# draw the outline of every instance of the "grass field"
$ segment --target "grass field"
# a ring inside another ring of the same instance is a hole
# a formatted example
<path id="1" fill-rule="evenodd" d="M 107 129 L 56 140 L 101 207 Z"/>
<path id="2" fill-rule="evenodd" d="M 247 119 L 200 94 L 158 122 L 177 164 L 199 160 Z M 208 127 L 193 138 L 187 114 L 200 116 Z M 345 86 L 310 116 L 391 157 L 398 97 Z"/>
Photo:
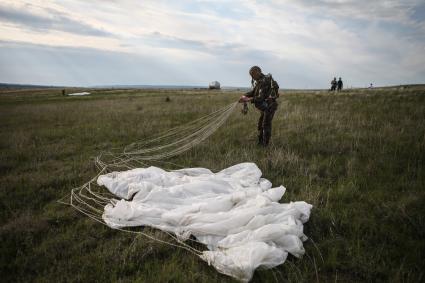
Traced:
<path id="1" fill-rule="evenodd" d="M 288 189 L 281 202 L 301 200 L 314 204 L 310 221 L 305 226 L 305 233 L 311 239 L 304 243 L 306 254 L 301 260 L 291 257 L 282 265 L 271 270 L 257 270 L 251 282 L 419 282 L 425 279 L 425 87 L 350 90 L 337 94 L 319 91 L 282 93 L 273 125 L 272 145 L 267 149 L 256 147 L 256 121 L 259 115 L 252 107 L 246 116 L 236 111 L 221 129 L 205 142 L 171 161 L 186 167 L 205 167 L 216 170 L 241 162 L 255 162 L 274 186 L 282 184 Z M 63 97 L 58 89 L 0 91 L 0 277 L 2 281 L 71 282 L 235 282 L 188 252 L 138 236 L 113 230 L 94 222 L 71 208 L 56 202 L 73 188 L 81 185 L 97 173 L 92 159 L 101 151 L 114 147 L 120 147 L 205 115 L 236 100 L 242 94 L 237 91 L 173 90 L 94 90 L 91 96 Z M 170 240 L 160 232 L 148 230 L 158 238 Z"/>

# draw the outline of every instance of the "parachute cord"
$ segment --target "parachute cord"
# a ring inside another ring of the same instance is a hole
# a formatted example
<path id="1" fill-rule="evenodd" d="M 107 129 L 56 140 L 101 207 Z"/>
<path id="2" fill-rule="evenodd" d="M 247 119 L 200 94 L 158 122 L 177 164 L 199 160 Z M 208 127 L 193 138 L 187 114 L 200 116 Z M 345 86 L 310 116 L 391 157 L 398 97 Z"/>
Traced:
<path id="1" fill-rule="evenodd" d="M 103 189 L 97 184 L 97 180 L 100 175 L 113 172 L 114 169 L 133 169 L 142 166 L 148 166 L 147 162 L 158 162 L 170 164 L 182 168 L 183 166 L 162 160 L 182 153 L 194 147 L 206 139 L 218 130 L 228 119 L 239 102 L 234 102 L 207 115 L 181 126 L 176 127 L 161 133 L 156 137 L 146 140 L 142 140 L 131 144 L 127 146 L 120 152 L 115 153 L 111 152 L 101 152 L 95 159 L 95 164 L 98 169 L 97 175 L 81 186 L 71 190 L 69 198 L 69 203 L 63 201 L 63 198 L 57 201 L 63 204 L 69 205 L 81 213 L 93 220 L 109 227 L 112 227 L 104 220 L 104 210 L 107 205 L 115 205 L 119 200 L 109 193 L 105 193 Z M 131 230 L 117 227 L 112 228 L 121 231 L 140 235 L 157 242 L 184 249 L 198 256 L 202 256 L 203 252 L 186 244 L 170 232 L 161 230 L 173 239 L 175 243 L 156 238 L 144 232 Z M 153 144 L 157 146 L 147 147 Z M 192 241 L 199 243 L 198 241 L 190 239 Z"/>

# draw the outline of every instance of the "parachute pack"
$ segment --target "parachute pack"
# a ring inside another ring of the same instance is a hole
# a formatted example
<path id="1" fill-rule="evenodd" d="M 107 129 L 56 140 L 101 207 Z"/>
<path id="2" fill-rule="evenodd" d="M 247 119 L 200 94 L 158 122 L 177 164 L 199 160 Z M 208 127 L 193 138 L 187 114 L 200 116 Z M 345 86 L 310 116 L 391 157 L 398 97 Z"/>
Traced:
<path id="1" fill-rule="evenodd" d="M 271 74 L 267 74 L 266 76 L 269 81 L 270 79 L 270 97 L 277 99 L 279 96 L 279 87 L 278 83 L 274 80 Z"/>

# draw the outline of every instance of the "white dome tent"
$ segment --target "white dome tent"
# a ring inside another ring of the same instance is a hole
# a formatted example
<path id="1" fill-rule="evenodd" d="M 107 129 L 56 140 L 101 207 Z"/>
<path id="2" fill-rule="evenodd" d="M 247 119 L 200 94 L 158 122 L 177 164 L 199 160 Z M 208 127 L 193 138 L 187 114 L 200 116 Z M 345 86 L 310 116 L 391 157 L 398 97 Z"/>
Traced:
<path id="1" fill-rule="evenodd" d="M 217 81 L 213 81 L 209 83 L 209 89 L 220 89 L 220 83 Z"/>

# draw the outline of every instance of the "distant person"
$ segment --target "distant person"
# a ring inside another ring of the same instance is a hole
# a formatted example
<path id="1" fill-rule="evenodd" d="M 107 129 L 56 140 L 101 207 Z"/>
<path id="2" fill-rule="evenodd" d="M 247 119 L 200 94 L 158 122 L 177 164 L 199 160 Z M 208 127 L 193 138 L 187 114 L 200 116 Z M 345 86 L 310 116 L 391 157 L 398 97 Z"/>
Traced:
<path id="1" fill-rule="evenodd" d="M 331 82 L 331 86 L 330 91 L 335 91 L 337 86 L 337 81 L 335 76 L 334 78 Z"/>
<path id="2" fill-rule="evenodd" d="M 343 82 L 340 76 L 339 79 L 337 83 L 337 91 L 341 91 L 343 88 Z"/>
<path id="3" fill-rule="evenodd" d="M 240 98 L 239 102 L 244 103 L 251 101 L 260 112 L 260 117 L 258 121 L 258 145 L 267 147 L 270 141 L 272 128 L 272 121 L 275 112 L 278 106 L 277 99 L 279 95 L 278 92 L 279 86 L 277 82 L 273 79 L 271 74 L 264 75 L 259 66 L 254 66 L 250 68 L 249 73 L 251 77 L 252 90 L 247 93 Z"/>
<path id="4" fill-rule="evenodd" d="M 373 84 L 371 82 L 369 87 L 370 89 L 373 88 Z"/>

